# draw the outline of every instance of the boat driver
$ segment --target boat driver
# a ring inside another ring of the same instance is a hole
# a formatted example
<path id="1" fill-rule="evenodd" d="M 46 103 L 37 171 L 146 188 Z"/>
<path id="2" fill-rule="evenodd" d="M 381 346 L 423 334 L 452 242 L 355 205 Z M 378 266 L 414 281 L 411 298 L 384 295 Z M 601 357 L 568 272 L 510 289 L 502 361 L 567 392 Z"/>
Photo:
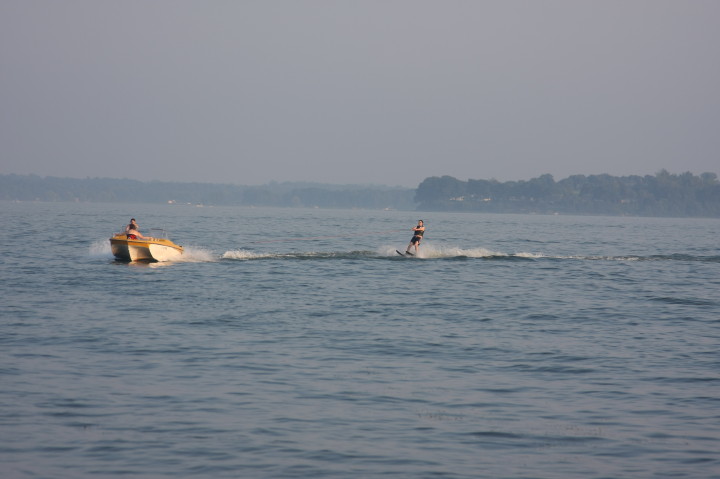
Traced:
<path id="1" fill-rule="evenodd" d="M 136 222 L 135 218 L 131 218 L 130 223 L 126 226 L 125 231 L 127 239 L 146 239 L 139 231 L 139 227 Z"/>

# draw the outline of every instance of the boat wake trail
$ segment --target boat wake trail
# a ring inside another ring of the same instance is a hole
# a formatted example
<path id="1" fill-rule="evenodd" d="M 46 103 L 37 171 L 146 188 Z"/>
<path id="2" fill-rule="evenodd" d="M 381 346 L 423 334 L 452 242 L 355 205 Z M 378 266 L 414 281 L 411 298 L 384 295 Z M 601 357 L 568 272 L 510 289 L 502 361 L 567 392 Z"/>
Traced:
<path id="1" fill-rule="evenodd" d="M 318 260 L 319 259 L 349 259 L 378 258 L 378 253 L 371 251 L 326 252 L 298 252 L 280 253 L 276 252 L 270 253 L 263 253 L 244 250 L 227 251 L 222 255 L 222 259 L 244 261 L 270 259 Z"/>
<path id="2" fill-rule="evenodd" d="M 418 257 L 423 258 L 486 258 L 507 257 L 514 256 L 509 254 L 493 251 L 482 247 L 468 248 L 462 248 L 454 246 L 438 246 L 427 244 L 421 247 Z"/>
<path id="3" fill-rule="evenodd" d="M 510 253 L 495 251 L 483 247 L 465 248 L 450 246 L 438 246 L 427 244 L 421 247 L 419 258 L 471 258 L 501 260 L 505 259 L 512 260 L 566 260 L 589 261 L 611 261 L 622 262 L 645 261 L 674 261 L 715 263 L 720 262 L 720 256 L 701 256 L 682 254 L 660 255 L 616 255 L 550 254 L 539 252 L 516 252 Z M 387 254 L 392 255 L 392 249 L 388 249 Z"/>
<path id="4" fill-rule="evenodd" d="M 538 252 L 501 252 L 482 247 L 474 247 L 466 248 L 451 246 L 425 244 L 421 248 L 419 254 L 410 258 L 429 260 L 468 260 L 475 259 L 501 261 L 598 261 L 623 262 L 668 261 L 714 263 L 720 262 L 720 256 L 702 256 L 682 254 L 660 255 L 614 255 L 550 254 Z M 223 261 L 286 260 L 331 260 L 335 259 L 348 260 L 403 260 L 403 256 L 398 256 L 395 246 L 385 245 L 373 250 L 337 251 L 266 252 L 243 249 L 228 250 L 221 254 L 202 247 L 186 247 L 182 256 L 166 263 L 205 263 Z M 107 241 L 96 241 L 90 245 L 88 253 L 92 258 L 112 259 L 113 256 Z"/>
<path id="5" fill-rule="evenodd" d="M 185 247 L 184 252 L 182 256 L 172 261 L 178 263 L 182 262 L 189 263 L 216 262 L 218 258 L 216 254 L 211 251 L 207 249 L 196 247 Z"/>
<path id="6" fill-rule="evenodd" d="M 271 259 L 313 260 L 324 259 L 381 259 L 402 260 L 403 257 L 397 255 L 396 247 L 387 245 L 380 247 L 373 251 L 369 250 L 322 252 L 258 252 L 242 249 L 227 251 L 220 257 L 225 260 L 232 260 L 245 261 Z M 501 253 L 482 248 L 465 249 L 453 247 L 422 247 L 418 255 L 411 258 L 424 259 L 450 259 L 481 258 L 533 258 L 537 256 L 531 253 L 509 254 Z"/>

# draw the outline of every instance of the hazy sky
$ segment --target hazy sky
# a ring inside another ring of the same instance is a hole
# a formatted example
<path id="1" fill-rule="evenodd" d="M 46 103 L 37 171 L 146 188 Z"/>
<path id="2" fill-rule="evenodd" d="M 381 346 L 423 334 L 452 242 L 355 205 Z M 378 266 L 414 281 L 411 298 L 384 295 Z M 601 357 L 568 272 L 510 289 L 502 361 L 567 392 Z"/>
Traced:
<path id="1" fill-rule="evenodd" d="M 0 173 L 257 184 L 273 181 L 307 181 L 415 186 L 427 176 L 450 175 L 462 179 L 519 180 L 550 173 L 558 180 L 573 174 L 651 175 L 664 168 L 673 173 L 720 172 L 720 0 L 435 0 L 196 0 L 107 0 L 1 0 L 0 5 Z"/>

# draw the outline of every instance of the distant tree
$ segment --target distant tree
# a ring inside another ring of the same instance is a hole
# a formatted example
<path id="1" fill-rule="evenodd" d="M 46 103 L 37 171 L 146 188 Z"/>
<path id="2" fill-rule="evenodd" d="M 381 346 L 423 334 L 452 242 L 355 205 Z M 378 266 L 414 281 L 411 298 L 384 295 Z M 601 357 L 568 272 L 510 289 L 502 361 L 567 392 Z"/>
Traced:
<path id="1" fill-rule="evenodd" d="M 444 176 L 442 177 L 431 177 L 424 180 L 418 187 L 415 196 L 416 203 L 420 197 L 424 203 L 434 204 L 450 206 L 446 204 L 450 201 L 456 201 L 464 196 L 468 187 L 466 183 L 450 176 Z"/>
<path id="2" fill-rule="evenodd" d="M 585 176 L 574 175 L 556 182 L 552 176 L 548 174 L 525 181 L 512 181 L 501 183 L 494 180 L 481 180 L 471 179 L 465 182 L 449 177 L 431 177 L 422 182 L 414 196 L 421 209 L 463 211 L 551 213 L 669 216 L 701 216 L 720 217 L 720 186 L 715 173 L 704 173 L 698 177 L 689 172 L 678 175 L 671 174 L 666 170 L 661 170 L 654 175 L 617 177 L 606 174 Z"/>

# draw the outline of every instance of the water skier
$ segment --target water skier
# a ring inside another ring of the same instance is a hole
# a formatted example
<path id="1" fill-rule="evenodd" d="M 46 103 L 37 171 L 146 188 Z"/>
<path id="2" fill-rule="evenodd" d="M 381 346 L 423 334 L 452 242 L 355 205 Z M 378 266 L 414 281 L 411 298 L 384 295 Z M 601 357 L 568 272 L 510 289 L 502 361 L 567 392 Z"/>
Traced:
<path id="1" fill-rule="evenodd" d="M 414 234 L 410 241 L 410 243 L 406 249 L 406 254 L 411 254 L 410 249 L 414 246 L 415 250 L 415 254 L 417 254 L 420 243 L 425 231 L 424 223 L 423 220 L 418 220 L 418 223 L 416 227 L 412 228 Z"/>

